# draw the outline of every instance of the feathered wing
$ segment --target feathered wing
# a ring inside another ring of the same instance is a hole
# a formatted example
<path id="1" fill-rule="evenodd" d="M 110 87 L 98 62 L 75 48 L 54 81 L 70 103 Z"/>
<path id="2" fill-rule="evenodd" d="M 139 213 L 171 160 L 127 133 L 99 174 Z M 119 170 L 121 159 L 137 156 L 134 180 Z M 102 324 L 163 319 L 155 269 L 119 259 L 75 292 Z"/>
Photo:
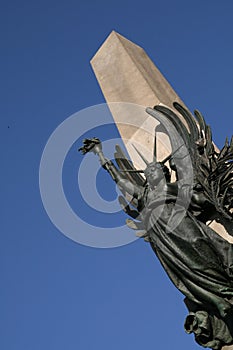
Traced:
<path id="1" fill-rule="evenodd" d="M 233 138 L 231 138 L 230 144 L 227 139 L 224 146 L 220 152 L 215 152 L 209 160 L 210 166 L 210 171 L 208 179 L 208 185 L 206 191 L 214 203 L 217 210 L 226 219 L 233 221 Z M 201 172 L 205 173 L 204 168 Z"/>
<path id="2" fill-rule="evenodd" d="M 196 119 L 181 106 L 177 102 L 173 105 L 184 117 L 191 131 L 190 134 L 190 143 L 194 150 L 193 160 L 193 164 L 195 171 L 196 181 L 202 185 L 205 194 L 215 207 L 217 212 L 221 214 L 225 218 L 229 220 L 233 220 L 233 215 L 232 211 L 233 205 L 232 201 L 233 199 L 233 137 L 229 143 L 227 138 L 224 147 L 219 151 L 216 150 L 212 140 L 212 135 L 210 126 L 206 125 L 205 121 L 200 112 L 196 110 L 195 113 Z M 187 120 L 192 118 L 193 122 L 198 126 L 199 133 L 192 128 L 191 122 Z M 187 119 L 185 116 L 189 115 Z"/>
<path id="3" fill-rule="evenodd" d="M 122 176 L 128 180 L 136 186 L 145 187 L 145 181 L 144 177 L 140 174 L 134 166 L 131 160 L 128 159 L 120 146 L 116 144 L 116 150 L 114 154 L 114 157 Z M 134 219 L 140 220 L 140 213 L 134 208 L 137 208 L 137 203 L 135 199 L 131 199 L 129 204 L 123 196 L 119 196 L 118 199 L 121 206 L 124 211 L 125 212 Z M 138 230 L 142 230 L 143 228 L 141 222 L 127 219 L 126 223 L 129 227 Z"/>
<path id="4" fill-rule="evenodd" d="M 139 174 L 141 173 L 138 173 L 131 160 L 128 159 L 122 149 L 119 145 L 116 145 L 115 149 L 116 149 L 114 156 L 116 162 L 119 168 L 122 173 L 122 175 L 136 185 L 140 186 L 144 186 L 145 182 L 145 181 L 144 177 Z"/>
<path id="5" fill-rule="evenodd" d="M 153 108 L 147 108 L 147 112 L 162 123 L 167 130 L 172 147 L 173 153 L 183 141 L 185 152 L 189 152 L 189 158 L 184 163 L 182 161 L 178 164 L 185 169 L 190 161 L 193 169 L 193 178 L 194 184 L 201 184 L 205 194 L 209 200 L 215 207 L 217 212 L 221 214 L 225 218 L 233 221 L 233 137 L 229 143 L 227 139 L 221 151 L 216 150 L 212 141 L 212 136 L 210 127 L 206 124 L 204 119 L 200 112 L 194 111 L 195 117 L 181 105 L 175 102 L 173 107 L 185 118 L 183 123 L 174 112 L 165 106 L 159 105 Z M 181 149 L 176 159 L 181 159 L 185 156 Z M 172 128 L 175 129 L 179 137 L 173 137 Z M 181 138 L 182 142 L 177 139 Z"/>

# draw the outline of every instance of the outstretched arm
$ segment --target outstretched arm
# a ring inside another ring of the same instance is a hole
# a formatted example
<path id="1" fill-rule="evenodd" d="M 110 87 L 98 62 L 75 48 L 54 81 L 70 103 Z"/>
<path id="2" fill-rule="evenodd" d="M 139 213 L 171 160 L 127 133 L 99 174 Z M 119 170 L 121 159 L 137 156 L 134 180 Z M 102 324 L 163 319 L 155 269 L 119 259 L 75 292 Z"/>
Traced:
<path id="1" fill-rule="evenodd" d="M 78 150 L 85 154 L 89 152 L 92 152 L 97 155 L 98 155 L 99 159 L 100 162 L 103 168 L 108 171 L 108 172 L 112 178 L 116 183 L 118 187 L 123 194 L 127 193 L 131 195 L 135 198 L 139 198 L 142 192 L 142 188 L 140 186 L 136 186 L 131 182 L 127 179 L 124 178 L 121 173 L 116 167 L 111 160 L 107 159 L 103 153 L 102 148 L 101 142 L 100 140 L 96 138 L 91 138 L 93 139 L 85 139 L 83 142 L 83 146 Z"/>

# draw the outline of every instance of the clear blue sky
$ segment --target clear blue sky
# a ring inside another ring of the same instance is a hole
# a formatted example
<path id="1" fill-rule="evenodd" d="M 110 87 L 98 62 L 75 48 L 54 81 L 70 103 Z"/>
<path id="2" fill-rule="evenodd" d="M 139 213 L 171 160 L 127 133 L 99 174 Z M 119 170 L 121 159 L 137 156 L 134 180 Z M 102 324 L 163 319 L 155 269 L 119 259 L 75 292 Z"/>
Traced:
<path id="1" fill-rule="evenodd" d="M 143 47 L 191 110 L 195 108 L 201 110 L 212 127 L 215 142 L 221 147 L 226 135 L 232 135 L 233 60 L 233 26 L 232 22 L 233 4 L 231 0 L 216 1 L 150 0 L 139 2 L 126 0 L 72 1 L 2 1 L 0 26 L 1 46 L 1 143 L 2 175 L 1 180 L 2 206 L 0 258 L 1 285 L 0 298 L 0 350 L 106 350 L 199 349 L 198 345 L 182 330 L 186 312 L 182 296 L 171 284 L 148 245 L 142 239 L 121 248 L 99 249 L 83 246 L 68 239 L 52 224 L 44 209 L 39 193 L 39 164 L 44 147 L 50 135 L 59 124 L 72 114 L 84 108 L 104 102 L 103 97 L 90 66 L 89 61 L 106 37 L 113 29 Z M 74 155 L 64 174 L 73 184 L 77 165 Z M 72 192 L 72 185 L 66 193 Z"/>

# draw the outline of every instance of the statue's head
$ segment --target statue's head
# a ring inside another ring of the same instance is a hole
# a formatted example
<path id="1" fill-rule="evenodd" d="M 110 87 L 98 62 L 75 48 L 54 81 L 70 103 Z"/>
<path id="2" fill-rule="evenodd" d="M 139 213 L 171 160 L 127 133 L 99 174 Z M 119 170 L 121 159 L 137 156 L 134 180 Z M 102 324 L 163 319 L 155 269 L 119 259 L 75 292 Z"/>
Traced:
<path id="1" fill-rule="evenodd" d="M 145 158 L 141 152 L 133 145 L 134 148 L 137 152 L 146 165 L 146 169 L 142 171 L 141 170 L 138 172 L 143 172 L 146 178 L 147 182 L 152 188 L 156 186 L 160 183 L 161 180 L 165 180 L 166 182 L 170 182 L 171 178 L 171 175 L 169 169 L 165 164 L 167 161 L 171 159 L 172 155 L 172 153 L 163 160 L 159 162 L 157 161 L 156 150 L 156 137 L 155 139 L 154 154 L 153 158 L 153 162 L 149 163 Z"/>
<path id="2" fill-rule="evenodd" d="M 149 163 L 144 171 L 147 181 L 151 187 L 157 186 L 160 182 L 161 180 L 165 179 L 166 182 L 170 182 L 170 178 L 171 178 L 169 170 L 162 162 L 151 162 L 153 163 Z"/>

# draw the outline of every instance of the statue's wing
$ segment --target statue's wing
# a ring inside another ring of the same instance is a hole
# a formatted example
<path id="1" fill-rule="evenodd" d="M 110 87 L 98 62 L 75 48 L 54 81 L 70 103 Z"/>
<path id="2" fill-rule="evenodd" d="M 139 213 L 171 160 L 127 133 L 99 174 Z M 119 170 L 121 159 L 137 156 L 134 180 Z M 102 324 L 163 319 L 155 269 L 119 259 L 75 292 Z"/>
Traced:
<path id="1" fill-rule="evenodd" d="M 128 180 L 136 186 L 140 186 L 141 187 L 145 186 L 145 179 L 137 170 L 133 165 L 133 163 L 126 156 L 122 149 L 119 145 L 116 145 L 115 149 L 116 149 L 114 156 L 116 162 L 123 177 Z M 127 194 L 126 193 L 126 198 L 129 200 L 129 204 L 123 196 L 119 196 L 118 199 L 121 206 L 124 211 L 130 216 L 134 219 L 139 220 L 140 220 L 140 213 L 134 208 L 137 208 L 138 204 L 137 200 L 134 198 L 130 198 L 130 196 L 127 198 Z"/>
<path id="2" fill-rule="evenodd" d="M 191 113 L 178 103 L 174 103 L 174 107 L 183 116 L 183 121 L 171 110 L 164 106 L 158 105 L 153 108 L 155 109 L 147 108 L 147 112 L 162 123 L 167 131 L 172 147 L 173 152 L 181 146 L 178 146 L 184 144 L 183 150 L 181 149 L 175 160 L 178 160 L 185 156 L 185 152 L 189 154 L 185 161 L 177 162 L 185 175 L 185 168 L 192 166 L 193 172 L 193 180 L 194 184 L 201 184 L 205 194 L 209 200 L 215 206 L 216 210 L 226 218 L 232 220 L 233 216 L 232 210 L 233 206 L 232 200 L 233 196 L 233 137 L 229 143 L 227 139 L 223 148 L 220 152 L 216 150 L 212 140 L 211 128 L 206 123 L 203 117 L 199 111 L 194 111 L 195 118 Z"/>
<path id="3" fill-rule="evenodd" d="M 192 159 L 195 172 L 196 181 L 202 185 L 205 194 L 215 207 L 220 214 L 227 219 L 233 220 L 233 215 L 232 211 L 233 205 L 233 137 L 230 142 L 230 144 L 227 138 L 225 144 L 220 152 L 215 147 L 212 141 L 212 134 L 210 126 L 206 124 L 205 120 L 199 111 L 194 112 L 196 119 L 185 109 L 177 103 L 173 105 L 181 114 L 185 119 L 188 125 L 190 132 L 190 137 L 189 141 L 190 145 L 193 150 Z M 198 133 L 193 126 L 194 122 L 198 128 Z"/>
<path id="4" fill-rule="evenodd" d="M 134 219 L 140 220 L 140 215 L 138 211 L 134 209 L 134 207 L 132 208 L 128 202 L 127 202 L 123 196 L 119 196 L 118 199 L 120 205 L 124 212 L 128 214 L 128 215 Z"/>
<path id="5" fill-rule="evenodd" d="M 193 144 L 195 139 L 198 139 L 199 133 L 198 128 L 192 120 L 190 115 L 188 119 L 191 125 L 193 132 L 192 137 L 190 132 L 187 127 L 187 121 L 182 122 L 176 114 L 170 109 L 162 105 L 158 105 L 153 108 L 146 108 L 147 113 L 156 119 L 162 125 L 162 129 L 168 136 L 170 140 L 172 150 L 171 157 L 174 161 L 177 170 L 179 174 L 178 178 L 184 182 L 182 183 L 192 186 L 195 176 L 193 170 L 193 165 L 195 162 L 195 153 L 193 149 Z M 161 129 L 160 127 L 156 127 L 157 130 Z"/>
<path id="6" fill-rule="evenodd" d="M 132 161 L 128 159 L 127 158 L 121 147 L 118 145 L 116 145 L 116 150 L 114 154 L 115 160 L 119 168 L 122 173 L 122 175 L 136 185 L 140 186 L 144 186 L 145 184 L 145 179 L 141 174 L 137 172 L 137 170 L 133 165 Z"/>
<path id="7" fill-rule="evenodd" d="M 212 199 L 218 212 L 223 215 L 227 219 L 233 220 L 233 136 L 229 143 L 227 138 L 225 144 L 220 152 L 216 152 L 215 156 L 212 156 L 209 161 L 211 169 L 208 180 L 209 185 L 208 189 L 209 195 Z"/>

